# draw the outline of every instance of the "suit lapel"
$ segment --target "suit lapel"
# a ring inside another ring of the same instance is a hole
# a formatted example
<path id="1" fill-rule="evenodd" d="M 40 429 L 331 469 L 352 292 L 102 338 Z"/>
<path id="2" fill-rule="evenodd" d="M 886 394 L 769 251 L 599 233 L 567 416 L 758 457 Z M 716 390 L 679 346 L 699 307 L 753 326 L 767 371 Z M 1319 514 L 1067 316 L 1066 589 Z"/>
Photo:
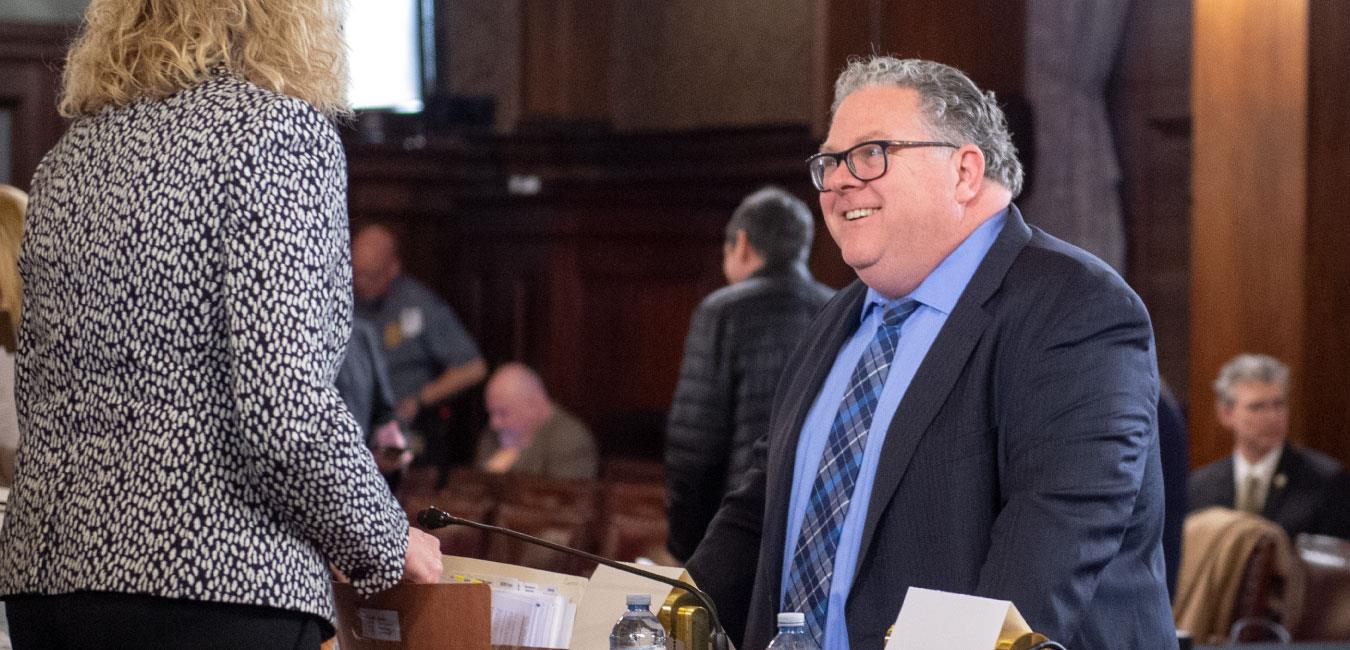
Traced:
<path id="1" fill-rule="evenodd" d="M 997 290 L 1013 261 L 1030 239 L 1031 233 L 1015 206 L 1010 206 L 1004 228 L 977 269 L 914 376 L 888 428 L 865 521 L 859 558 L 866 559 L 881 515 L 897 490 L 923 434 L 932 422 L 965 367 L 968 358 L 991 320 L 983 306 Z M 861 568 L 865 562 L 859 561 L 856 567 Z"/>
<path id="2" fill-rule="evenodd" d="M 1269 519 L 1278 521 L 1277 516 L 1281 511 L 1287 495 L 1290 481 L 1298 471 L 1298 459 L 1290 445 L 1286 442 L 1272 477 L 1267 493 L 1267 497 L 1262 509 L 1262 516 Z"/>
<path id="3" fill-rule="evenodd" d="M 1236 508 L 1236 468 L 1231 454 L 1223 459 L 1226 469 L 1222 473 L 1225 478 L 1217 487 L 1218 490 L 1215 503 L 1230 508 Z"/>

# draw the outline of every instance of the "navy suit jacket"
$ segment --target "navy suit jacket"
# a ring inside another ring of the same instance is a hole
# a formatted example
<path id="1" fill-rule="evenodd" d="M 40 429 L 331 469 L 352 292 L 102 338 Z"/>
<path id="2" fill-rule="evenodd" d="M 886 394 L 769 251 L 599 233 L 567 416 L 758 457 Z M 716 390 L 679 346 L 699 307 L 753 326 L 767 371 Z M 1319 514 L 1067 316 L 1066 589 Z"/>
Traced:
<path id="1" fill-rule="evenodd" d="M 1143 304 L 1114 271 L 1092 256 L 1026 225 L 1014 206 L 1004 228 L 970 282 L 918 370 L 888 429 L 872 495 L 855 495 L 854 505 L 867 508 L 860 561 L 845 608 L 852 650 L 879 650 L 910 585 L 1011 600 L 1035 629 L 1072 648 L 1176 648 L 1161 550 L 1163 495 L 1156 425 L 1158 382 L 1151 327 Z M 769 431 L 741 488 L 729 494 L 687 569 L 713 597 L 732 636 L 743 650 L 762 650 L 774 633 L 794 456 L 802 423 L 843 342 L 856 328 L 866 287 L 857 282 L 841 291 L 823 310 L 789 362 L 776 394 Z"/>

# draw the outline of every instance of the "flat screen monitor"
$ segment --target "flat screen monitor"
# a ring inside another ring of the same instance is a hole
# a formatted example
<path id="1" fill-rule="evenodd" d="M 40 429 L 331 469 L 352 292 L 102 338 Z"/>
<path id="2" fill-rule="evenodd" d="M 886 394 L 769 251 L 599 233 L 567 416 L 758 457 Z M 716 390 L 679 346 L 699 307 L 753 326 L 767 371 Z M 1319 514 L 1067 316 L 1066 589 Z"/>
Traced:
<path id="1" fill-rule="evenodd" d="M 349 99 L 354 109 L 361 110 L 381 110 L 406 113 L 420 112 L 423 107 L 423 80 L 425 72 L 422 63 L 426 48 L 432 44 L 424 35 L 430 22 L 423 15 L 433 3 L 422 0 L 351 0 L 344 29 L 349 52 Z"/>

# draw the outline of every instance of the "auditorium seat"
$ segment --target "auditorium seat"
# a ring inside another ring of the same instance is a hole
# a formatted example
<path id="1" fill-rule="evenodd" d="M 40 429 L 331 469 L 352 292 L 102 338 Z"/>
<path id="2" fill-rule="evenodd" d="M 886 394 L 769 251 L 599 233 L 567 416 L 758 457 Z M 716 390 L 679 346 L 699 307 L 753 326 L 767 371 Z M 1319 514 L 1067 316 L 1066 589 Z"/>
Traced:
<path id="1" fill-rule="evenodd" d="M 405 469 L 399 485 L 398 494 L 430 494 L 436 491 L 440 474 L 439 468 L 432 466 L 413 466 Z"/>
<path id="2" fill-rule="evenodd" d="M 441 491 L 448 491 L 460 495 L 463 499 L 474 500 L 497 501 L 504 476 L 490 473 L 472 468 L 462 467 L 453 469 L 448 472 Z"/>
<path id="3" fill-rule="evenodd" d="M 631 562 L 641 558 L 646 558 L 658 564 L 672 566 L 678 564 L 665 547 L 669 523 L 665 517 L 656 517 L 620 512 L 609 512 L 604 527 L 604 538 L 601 543 L 600 554 L 605 557 Z"/>
<path id="4" fill-rule="evenodd" d="M 606 514 L 621 513 L 662 520 L 666 520 L 666 510 L 667 488 L 663 483 L 639 482 L 625 481 L 621 482 L 607 482 L 602 485 L 602 509 Z"/>
<path id="5" fill-rule="evenodd" d="M 597 514 L 600 488 L 598 482 L 578 479 L 561 479 L 529 475 L 511 475 L 503 479 L 500 499 L 501 503 L 570 514 L 592 524 L 598 519 Z"/>
<path id="6" fill-rule="evenodd" d="M 1350 642 L 1350 541 L 1328 536 L 1304 535 L 1297 537 L 1296 548 L 1307 579 L 1303 613 L 1293 633 L 1294 639 L 1298 641 L 1333 641 Z"/>
<path id="7" fill-rule="evenodd" d="M 1303 572 L 1287 536 L 1279 525 L 1252 514 L 1221 508 L 1209 508 L 1187 516 L 1184 526 L 1183 549 L 1174 608 L 1177 628 L 1188 631 L 1199 644 L 1225 642 L 1236 621 L 1265 621 L 1245 628 L 1254 634 L 1269 628 L 1271 624 L 1286 626 L 1298 621 L 1303 604 L 1304 587 Z M 1244 635 L 1240 640 L 1261 640 Z"/>
<path id="8" fill-rule="evenodd" d="M 448 488 L 433 494 L 419 493 L 405 494 L 399 498 L 411 524 L 417 525 L 417 514 L 428 507 L 434 506 L 456 516 L 480 522 L 490 522 L 496 502 L 490 498 L 466 496 Z M 486 552 L 486 532 L 463 526 L 449 526 L 429 532 L 440 540 L 442 554 L 479 558 Z"/>
<path id="9" fill-rule="evenodd" d="M 664 465 L 661 461 L 624 457 L 615 457 L 604 460 L 601 475 L 602 480 L 606 482 L 622 482 L 665 483 L 665 470 Z"/>
<path id="10" fill-rule="evenodd" d="M 502 503 L 497 510 L 495 518 L 496 525 L 528 534 L 550 542 L 592 552 L 594 547 L 591 531 L 594 518 L 580 516 L 576 510 L 540 508 L 512 503 Z M 505 562 L 533 568 L 588 577 L 595 567 L 593 563 L 545 548 L 530 545 L 503 535 L 490 535 L 487 541 L 486 559 L 499 562 Z"/>

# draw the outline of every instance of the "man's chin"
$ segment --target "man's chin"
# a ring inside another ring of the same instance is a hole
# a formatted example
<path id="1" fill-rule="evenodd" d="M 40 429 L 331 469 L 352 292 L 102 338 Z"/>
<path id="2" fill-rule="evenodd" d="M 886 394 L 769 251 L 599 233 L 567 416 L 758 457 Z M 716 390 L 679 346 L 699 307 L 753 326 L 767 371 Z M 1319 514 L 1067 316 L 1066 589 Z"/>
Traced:
<path id="1" fill-rule="evenodd" d="M 876 266 L 878 259 L 874 256 L 853 256 L 843 255 L 844 262 L 850 266 L 856 273 L 861 274 L 871 269 Z"/>

